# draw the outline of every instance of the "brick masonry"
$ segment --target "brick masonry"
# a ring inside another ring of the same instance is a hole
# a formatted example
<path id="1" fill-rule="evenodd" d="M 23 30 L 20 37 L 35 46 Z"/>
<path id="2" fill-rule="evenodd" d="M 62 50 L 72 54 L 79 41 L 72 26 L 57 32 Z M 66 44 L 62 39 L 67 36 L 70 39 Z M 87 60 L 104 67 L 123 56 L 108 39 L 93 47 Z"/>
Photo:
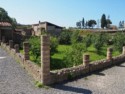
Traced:
<path id="1" fill-rule="evenodd" d="M 44 84 L 49 84 L 50 82 L 50 38 L 47 36 L 43 36 L 45 35 L 41 36 L 41 82 Z"/>

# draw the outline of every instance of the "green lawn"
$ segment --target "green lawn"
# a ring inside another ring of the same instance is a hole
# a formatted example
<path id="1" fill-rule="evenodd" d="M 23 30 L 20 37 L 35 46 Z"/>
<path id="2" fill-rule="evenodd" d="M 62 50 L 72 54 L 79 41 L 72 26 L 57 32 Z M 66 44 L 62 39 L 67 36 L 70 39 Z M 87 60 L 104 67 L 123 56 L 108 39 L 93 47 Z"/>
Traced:
<path id="1" fill-rule="evenodd" d="M 63 58 L 65 57 L 65 50 L 66 52 L 69 48 L 69 51 L 71 49 L 71 45 L 59 45 L 57 49 L 58 50 L 55 54 L 51 56 L 51 69 L 55 69 L 55 68 L 59 69 L 64 68 Z M 106 52 L 108 47 L 106 47 L 106 46 L 102 48 L 101 52 L 97 53 L 96 49 L 92 46 L 90 47 L 89 47 L 85 53 L 82 54 L 86 54 L 86 53 L 90 55 L 90 61 L 94 61 L 104 59 L 106 58 Z M 36 64 L 41 65 L 40 63 L 40 59 L 36 60 L 34 58 L 30 53 L 30 60 L 36 63 Z M 116 56 L 121 54 L 119 52 L 114 50 L 113 52 L 113 56 Z M 21 53 L 24 54 L 23 50 L 20 50 Z"/>
<path id="2" fill-rule="evenodd" d="M 107 50 L 108 46 L 107 48 L 106 46 L 102 48 L 101 52 L 97 53 L 95 48 L 92 46 L 90 47 L 89 47 L 87 52 L 86 52 L 82 54 L 86 54 L 86 53 L 90 55 L 90 60 L 93 61 L 104 59 L 106 58 L 106 55 L 107 53 L 106 54 Z M 57 49 L 59 51 L 53 55 L 52 58 L 53 60 L 54 58 L 54 62 L 59 63 L 60 61 L 60 64 L 62 60 L 63 62 L 63 58 L 65 55 L 65 51 L 72 48 L 71 47 L 70 45 L 59 45 Z M 117 51 L 113 51 L 113 56 L 116 56 L 121 54 Z"/>

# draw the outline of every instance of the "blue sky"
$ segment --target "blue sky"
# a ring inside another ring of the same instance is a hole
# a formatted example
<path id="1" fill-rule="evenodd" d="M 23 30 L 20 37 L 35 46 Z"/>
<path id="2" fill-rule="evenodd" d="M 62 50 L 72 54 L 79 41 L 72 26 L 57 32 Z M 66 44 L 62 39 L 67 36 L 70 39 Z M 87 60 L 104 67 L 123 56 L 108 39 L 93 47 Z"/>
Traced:
<path id="1" fill-rule="evenodd" d="M 112 20 L 113 24 L 118 25 L 119 21 L 121 20 L 125 20 L 125 13 L 124 8 L 125 4 L 125 0 L 0 0 L 0 7 L 2 7 L 7 11 L 10 16 L 16 18 L 18 23 L 27 24 L 29 24 L 38 23 L 39 19 L 41 21 L 48 21 L 57 24 L 61 26 L 69 27 L 70 26 L 74 26 L 76 25 L 76 21 L 81 21 L 84 16 L 85 20 L 93 19 L 97 20 L 100 19 L 103 13 L 107 15 L 106 16 L 110 15 L 110 19 Z"/>

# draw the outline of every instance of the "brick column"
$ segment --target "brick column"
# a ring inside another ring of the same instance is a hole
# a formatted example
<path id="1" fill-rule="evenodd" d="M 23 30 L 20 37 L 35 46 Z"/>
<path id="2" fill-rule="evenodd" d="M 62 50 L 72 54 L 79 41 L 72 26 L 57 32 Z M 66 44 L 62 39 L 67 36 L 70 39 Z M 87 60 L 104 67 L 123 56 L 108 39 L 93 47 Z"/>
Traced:
<path id="1" fill-rule="evenodd" d="M 107 60 L 112 60 L 112 53 L 113 49 L 112 48 L 108 48 L 107 51 Z"/>
<path id="2" fill-rule="evenodd" d="M 24 42 L 23 44 L 24 54 L 24 58 L 25 60 L 29 60 L 29 43 L 28 42 Z"/>
<path id="3" fill-rule="evenodd" d="M 13 40 L 9 40 L 9 46 L 11 50 L 13 47 Z"/>
<path id="4" fill-rule="evenodd" d="M 5 43 L 5 36 L 2 36 L 2 42 Z"/>
<path id="5" fill-rule="evenodd" d="M 14 49 L 15 47 L 15 52 L 18 53 L 19 53 L 19 45 L 17 44 L 15 44 Z"/>
<path id="6" fill-rule="evenodd" d="M 123 49 L 122 54 L 125 55 L 125 46 L 123 46 Z"/>
<path id="7" fill-rule="evenodd" d="M 90 55 L 86 55 L 88 54 L 84 55 L 83 56 L 83 65 L 88 66 L 89 66 L 90 59 Z"/>
<path id="8" fill-rule="evenodd" d="M 45 85 L 51 84 L 50 83 L 50 40 L 49 36 L 43 35 L 41 37 L 41 73 L 42 71 L 41 76 L 41 82 Z"/>

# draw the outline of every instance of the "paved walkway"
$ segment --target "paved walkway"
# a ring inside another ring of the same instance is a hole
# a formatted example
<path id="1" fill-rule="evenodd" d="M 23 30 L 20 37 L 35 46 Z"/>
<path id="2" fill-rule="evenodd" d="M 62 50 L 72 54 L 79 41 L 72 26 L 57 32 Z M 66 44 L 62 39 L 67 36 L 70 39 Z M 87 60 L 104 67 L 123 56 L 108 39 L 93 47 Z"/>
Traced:
<path id="1" fill-rule="evenodd" d="M 18 63 L 4 51 L 0 48 L 0 94 L 77 94 L 75 93 L 84 94 L 125 94 L 125 63 L 119 66 L 116 66 L 114 67 L 92 75 L 82 78 L 78 80 L 66 83 L 55 85 L 54 86 L 49 88 L 50 89 L 41 88 L 43 89 L 36 88 L 34 85 L 34 81 L 27 73 Z"/>

